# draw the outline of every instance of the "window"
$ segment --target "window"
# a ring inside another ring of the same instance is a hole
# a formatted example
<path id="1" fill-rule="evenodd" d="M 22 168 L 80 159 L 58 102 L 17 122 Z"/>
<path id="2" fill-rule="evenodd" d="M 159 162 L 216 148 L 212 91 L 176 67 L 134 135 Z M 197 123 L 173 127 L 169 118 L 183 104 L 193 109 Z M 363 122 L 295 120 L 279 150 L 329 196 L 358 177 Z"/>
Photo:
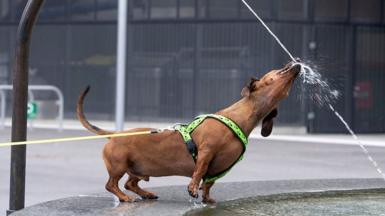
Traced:
<path id="1" fill-rule="evenodd" d="M 354 93 L 355 123 L 354 127 L 364 132 L 375 131 L 385 131 L 385 126 L 384 122 L 385 118 L 385 104 L 383 99 L 385 90 L 384 84 L 385 82 L 385 66 L 384 62 L 385 56 L 385 32 L 383 27 L 376 28 L 374 27 L 359 27 L 357 30 L 356 46 L 355 65 L 355 74 Z"/>
<path id="2" fill-rule="evenodd" d="M 304 19 L 307 15 L 307 10 L 306 6 L 307 6 L 304 1 L 305 0 L 291 0 L 289 1 L 286 0 L 282 1 L 278 1 L 278 16 L 280 19 L 287 20 L 285 19 L 295 20 Z"/>
<path id="3" fill-rule="evenodd" d="M 153 18 L 176 18 L 176 0 L 161 0 L 163 1 L 157 0 L 152 0 L 151 3 L 151 10 L 150 17 Z"/>
<path id="4" fill-rule="evenodd" d="M 207 3 L 208 5 L 207 1 L 209 0 L 195 0 L 198 1 L 198 8 L 197 13 L 198 11 L 198 17 L 201 18 L 205 18 L 207 15 Z"/>
<path id="5" fill-rule="evenodd" d="M 66 20 L 68 16 L 67 9 L 67 1 L 51 1 L 47 0 L 43 5 L 39 14 L 38 20 L 51 21 L 62 21 Z M 12 20 L 19 22 L 17 21 L 19 21 L 21 17 L 28 0 L 10 0 L 9 2 L 12 9 L 11 14 L 12 12 Z M 7 1 L 5 0 L 0 0 L 0 6 L 2 6 L 1 2 Z M 0 14 L 3 9 L 0 7 Z"/>
<path id="6" fill-rule="evenodd" d="M 262 18 L 271 18 L 272 16 L 272 11 L 273 5 L 271 0 L 247 0 L 247 2 L 256 12 Z M 254 18 L 253 14 L 247 8 L 242 2 L 240 6 L 241 13 L 241 17 L 244 18 Z"/>
<path id="7" fill-rule="evenodd" d="M 385 0 L 382 0 L 382 12 L 381 17 L 382 15 L 382 20 L 385 24 Z"/>
<path id="8" fill-rule="evenodd" d="M 133 0 L 132 3 L 132 8 L 131 12 L 133 20 L 134 19 L 144 19 L 148 18 L 149 2 L 149 0 Z"/>
<path id="9" fill-rule="evenodd" d="M 179 17 L 182 18 L 194 18 L 195 16 L 195 1 L 193 0 L 179 0 Z"/>
<path id="10" fill-rule="evenodd" d="M 0 84 L 5 84 L 8 82 L 10 75 L 10 68 L 11 56 L 12 56 L 10 52 L 11 52 L 10 32 L 13 30 L 12 27 L 6 26 L 1 26 L 0 29 Z"/>
<path id="11" fill-rule="evenodd" d="M 96 10 L 95 0 L 71 0 L 70 9 L 70 16 L 72 20 L 81 21 L 87 21 L 94 20 L 95 18 L 95 8 Z"/>
<path id="12" fill-rule="evenodd" d="M 319 20 L 338 21 L 343 21 L 347 19 L 348 5 L 348 0 L 315 0 L 315 19 Z"/>
<path id="13" fill-rule="evenodd" d="M 364 64 L 367 69 L 384 71 L 385 67 L 383 63 L 385 54 L 385 31 L 380 28 L 376 28 L 362 27 L 358 29 L 357 38 L 357 48 L 356 61 L 359 65 Z M 378 69 L 382 67 L 384 69 Z"/>
<path id="14" fill-rule="evenodd" d="M 112 0 L 114 1 L 108 0 L 97 0 L 97 19 L 100 20 L 116 20 L 117 18 L 118 0 Z"/>
<path id="15" fill-rule="evenodd" d="M 10 4 L 9 0 L 0 0 L 0 22 L 3 21 L 8 21 L 10 17 Z"/>
<path id="16" fill-rule="evenodd" d="M 73 104 L 75 104 L 79 93 L 85 86 L 89 85 L 93 86 L 108 85 L 114 85 L 115 80 L 116 38 L 116 27 L 115 23 L 110 25 L 71 25 L 68 29 L 68 44 L 65 45 L 68 47 L 68 70 L 65 74 L 64 83 L 66 87 L 64 93 L 67 102 L 65 107 L 69 112 L 73 111 Z M 97 99 L 88 101 L 88 105 L 92 108 L 91 112 L 109 113 L 112 112 L 111 107 L 105 104 L 113 103 L 113 93 L 106 91 L 102 88 L 93 88 L 93 95 L 97 95 Z M 85 79 L 85 77 L 92 77 L 92 79 Z"/>
<path id="17" fill-rule="evenodd" d="M 209 17 L 212 18 L 233 18 L 238 17 L 238 6 L 239 1 L 237 0 L 225 0 L 227 1 L 221 0 L 210 0 L 208 1 L 209 13 Z"/>
<path id="18" fill-rule="evenodd" d="M 49 1 L 45 1 L 44 5 L 41 7 L 41 11 L 39 15 L 39 19 L 41 20 L 54 21 L 61 20 L 65 20 L 67 17 L 67 1 L 51 1 L 47 0 Z"/>
<path id="19" fill-rule="evenodd" d="M 50 84 L 55 85 L 62 89 L 63 85 L 63 80 L 66 69 L 66 33 L 67 27 L 64 25 L 37 25 L 34 29 L 31 45 L 30 66 L 31 69 L 29 75 L 29 84 L 34 85 L 41 85 Z M 51 97 L 51 94 L 47 94 L 43 92 L 36 95 L 41 99 L 47 99 Z"/>
<path id="20" fill-rule="evenodd" d="M 358 0 L 352 0 L 351 4 L 351 19 L 357 21 L 369 21 L 376 22 L 380 21 L 381 17 L 381 0 L 364 0 L 366 1 Z"/>
<path id="21" fill-rule="evenodd" d="M 27 0 L 10 0 L 12 11 L 11 10 L 12 16 L 12 20 L 17 21 L 19 21 L 23 12 L 25 5 L 26 7 Z"/>

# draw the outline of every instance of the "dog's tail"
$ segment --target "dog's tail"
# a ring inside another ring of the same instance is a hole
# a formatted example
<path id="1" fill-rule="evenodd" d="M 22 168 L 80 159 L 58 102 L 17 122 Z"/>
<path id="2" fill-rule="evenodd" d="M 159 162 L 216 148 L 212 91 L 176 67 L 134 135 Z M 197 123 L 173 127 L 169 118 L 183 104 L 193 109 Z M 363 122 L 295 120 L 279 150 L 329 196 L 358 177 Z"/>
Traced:
<path id="1" fill-rule="evenodd" d="M 87 129 L 92 132 L 99 135 L 107 135 L 115 133 L 113 132 L 107 131 L 99 128 L 91 124 L 86 118 L 84 114 L 83 107 L 84 99 L 90 89 L 90 86 L 87 86 L 87 87 L 78 98 L 77 107 L 77 116 L 82 125 Z"/>

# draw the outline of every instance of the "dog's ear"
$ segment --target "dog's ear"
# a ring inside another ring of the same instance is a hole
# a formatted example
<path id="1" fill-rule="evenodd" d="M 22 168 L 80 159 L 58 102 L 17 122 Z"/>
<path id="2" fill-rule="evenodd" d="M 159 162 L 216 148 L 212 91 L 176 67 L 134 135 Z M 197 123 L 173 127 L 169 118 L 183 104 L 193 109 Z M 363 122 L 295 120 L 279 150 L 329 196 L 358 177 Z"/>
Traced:
<path id="1" fill-rule="evenodd" d="M 262 124 L 261 135 L 264 137 L 266 137 L 270 135 L 272 131 L 273 125 L 273 120 L 278 114 L 277 108 L 274 108 L 263 120 Z"/>
<path id="2" fill-rule="evenodd" d="M 251 94 L 250 93 L 256 90 L 255 82 L 260 80 L 254 77 L 251 77 L 251 78 L 248 85 L 243 88 L 241 92 L 241 96 L 243 97 L 247 97 Z"/>

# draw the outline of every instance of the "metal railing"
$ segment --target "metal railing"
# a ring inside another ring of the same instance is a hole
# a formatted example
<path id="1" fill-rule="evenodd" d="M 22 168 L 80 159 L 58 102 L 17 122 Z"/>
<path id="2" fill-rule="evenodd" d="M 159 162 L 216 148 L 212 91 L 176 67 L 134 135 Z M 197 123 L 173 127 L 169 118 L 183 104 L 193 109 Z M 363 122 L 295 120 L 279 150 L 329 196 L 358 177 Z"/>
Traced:
<path id="1" fill-rule="evenodd" d="M 63 126 L 64 110 L 64 99 L 63 95 L 61 91 L 58 87 L 50 85 L 29 85 L 28 88 L 28 92 L 29 102 L 33 102 L 35 97 L 34 96 L 33 91 L 51 91 L 57 94 L 58 99 L 56 102 L 59 108 L 58 113 L 57 119 L 58 125 L 58 130 L 62 130 Z M 4 128 L 5 122 L 6 100 L 6 96 L 5 91 L 12 91 L 14 86 L 10 85 L 0 85 L 0 129 Z M 32 124 L 31 122 L 31 126 L 33 126 Z"/>

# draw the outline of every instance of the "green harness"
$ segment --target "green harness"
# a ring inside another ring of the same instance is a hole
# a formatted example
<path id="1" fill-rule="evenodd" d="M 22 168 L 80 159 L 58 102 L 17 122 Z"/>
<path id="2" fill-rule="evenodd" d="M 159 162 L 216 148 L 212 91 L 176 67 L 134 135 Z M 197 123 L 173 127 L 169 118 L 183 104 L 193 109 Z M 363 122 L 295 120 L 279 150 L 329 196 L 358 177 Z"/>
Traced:
<path id="1" fill-rule="evenodd" d="M 206 174 L 203 178 L 205 183 L 209 182 L 213 182 L 227 174 L 234 165 L 238 162 L 243 159 L 243 155 L 246 150 L 247 144 L 248 144 L 248 140 L 246 136 L 239 126 L 235 122 L 230 119 L 220 115 L 211 114 L 201 115 L 196 117 L 190 124 L 186 125 L 180 124 L 182 125 L 175 125 L 175 129 L 180 132 L 186 144 L 186 145 L 195 162 L 198 153 L 195 144 L 192 139 L 191 134 L 205 119 L 210 118 L 216 119 L 224 124 L 230 129 L 231 129 L 243 145 L 243 151 L 239 157 L 231 166 L 217 174 L 212 176 Z"/>

